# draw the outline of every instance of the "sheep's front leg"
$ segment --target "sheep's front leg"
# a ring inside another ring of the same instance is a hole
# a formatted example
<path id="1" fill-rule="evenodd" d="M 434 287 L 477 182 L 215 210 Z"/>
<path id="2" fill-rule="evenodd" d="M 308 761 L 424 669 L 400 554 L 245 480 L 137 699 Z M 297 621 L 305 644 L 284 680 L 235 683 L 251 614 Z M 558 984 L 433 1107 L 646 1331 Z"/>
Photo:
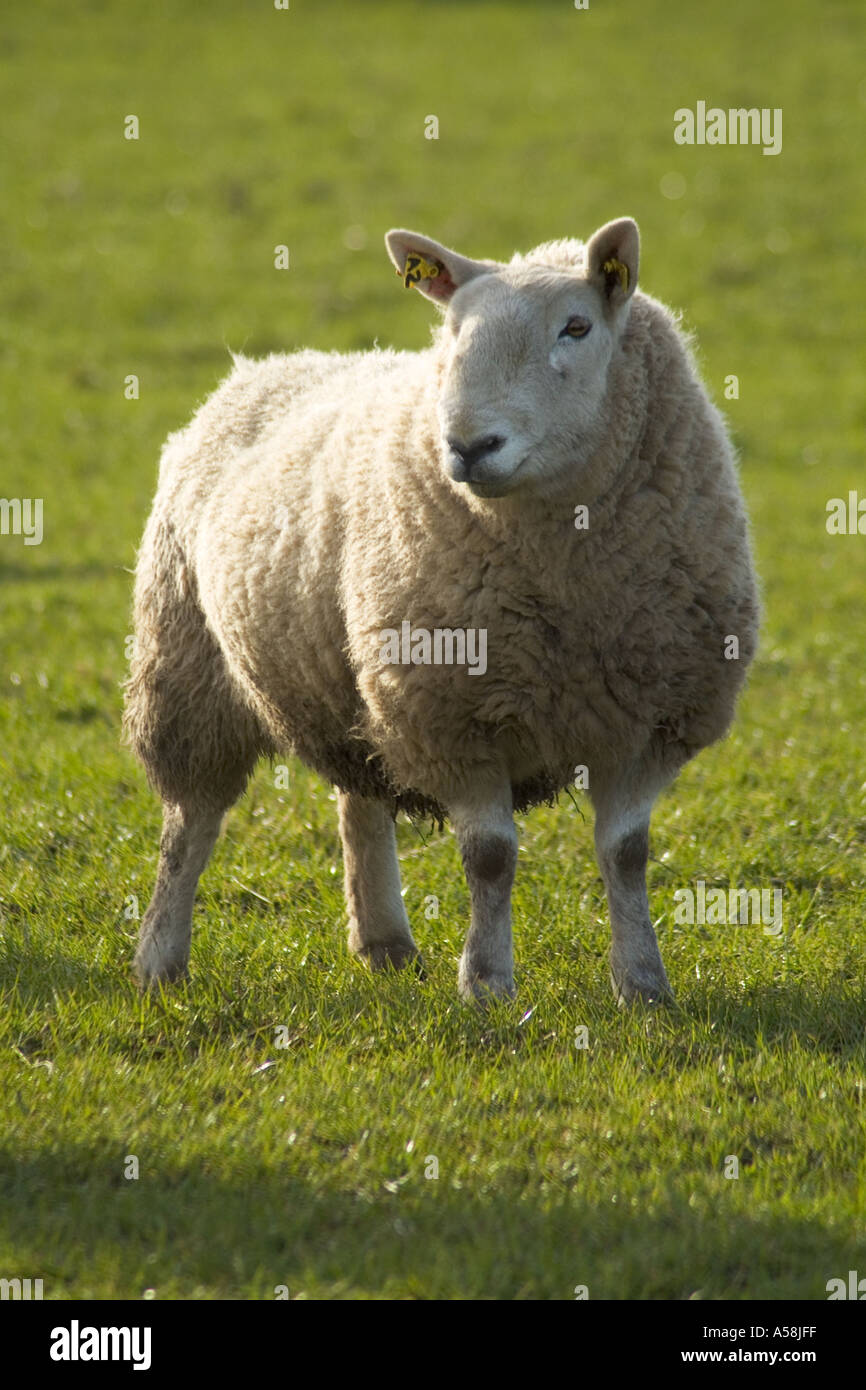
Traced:
<path id="1" fill-rule="evenodd" d="M 452 805 L 449 810 L 460 850 L 471 898 L 471 923 L 460 962 L 458 981 L 461 995 L 468 1000 L 485 1001 L 491 997 L 507 997 L 514 994 L 511 912 L 511 893 L 517 859 L 517 837 L 509 788 L 493 800 L 464 802 Z"/>
<path id="2" fill-rule="evenodd" d="M 605 885 L 610 914 L 612 938 L 611 962 L 611 980 L 618 1003 L 622 1006 L 635 1002 L 654 1003 L 673 1000 L 672 991 L 665 972 L 650 915 L 646 883 L 646 868 L 649 852 L 649 829 L 651 810 L 658 788 L 622 783 L 601 797 L 595 796 L 596 806 L 595 840 L 598 862 Z"/>
<path id="3" fill-rule="evenodd" d="M 338 792 L 339 824 L 344 856 L 344 885 L 349 917 L 349 950 L 366 960 L 372 968 L 401 967 L 412 959 L 421 960 L 411 931 L 401 891 L 394 822 L 384 804 L 374 799 Z"/>

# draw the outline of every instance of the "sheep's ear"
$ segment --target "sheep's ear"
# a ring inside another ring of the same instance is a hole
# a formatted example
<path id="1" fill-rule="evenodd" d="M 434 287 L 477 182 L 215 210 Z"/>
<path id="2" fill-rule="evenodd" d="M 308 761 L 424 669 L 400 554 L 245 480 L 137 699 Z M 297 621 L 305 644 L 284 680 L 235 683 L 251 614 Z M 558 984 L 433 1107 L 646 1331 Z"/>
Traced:
<path id="1" fill-rule="evenodd" d="M 597 284 L 608 303 L 615 309 L 627 301 L 637 286 L 639 258 L 639 229 L 632 218 L 620 218 L 606 224 L 594 233 L 586 246 L 586 278 Z"/>
<path id="2" fill-rule="evenodd" d="M 406 288 L 415 286 L 427 297 L 440 306 L 446 306 L 458 288 L 472 278 L 496 269 L 495 263 L 470 260 L 429 238 L 405 229 L 392 229 L 384 236 L 388 253 Z"/>

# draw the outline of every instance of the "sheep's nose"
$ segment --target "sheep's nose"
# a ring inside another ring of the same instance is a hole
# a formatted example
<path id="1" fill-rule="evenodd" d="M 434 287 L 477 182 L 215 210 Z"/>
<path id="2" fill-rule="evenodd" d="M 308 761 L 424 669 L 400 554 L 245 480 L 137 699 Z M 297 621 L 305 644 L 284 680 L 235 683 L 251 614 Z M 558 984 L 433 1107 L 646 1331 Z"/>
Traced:
<path id="1" fill-rule="evenodd" d="M 467 445 L 463 441 L 450 437 L 447 442 L 451 450 L 459 459 L 463 465 L 467 480 L 471 477 L 473 469 L 484 460 L 501 449 L 505 442 L 504 438 L 498 435 L 492 434 L 483 437 Z"/>

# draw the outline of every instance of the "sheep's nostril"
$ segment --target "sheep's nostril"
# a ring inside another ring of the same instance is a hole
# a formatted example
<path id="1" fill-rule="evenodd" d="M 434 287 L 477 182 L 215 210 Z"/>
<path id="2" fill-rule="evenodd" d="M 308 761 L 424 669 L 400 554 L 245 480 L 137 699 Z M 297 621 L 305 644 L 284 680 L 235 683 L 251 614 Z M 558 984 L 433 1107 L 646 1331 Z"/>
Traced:
<path id="1" fill-rule="evenodd" d="M 503 437 L 494 434 L 485 437 L 474 447 L 484 454 L 492 453 L 498 451 L 503 445 L 505 441 Z"/>
<path id="2" fill-rule="evenodd" d="M 474 467 L 492 454 L 501 449 L 505 442 L 504 437 L 492 434 L 481 438 L 468 445 L 459 439 L 449 438 L 447 442 L 450 449 L 462 461 L 468 476 Z"/>

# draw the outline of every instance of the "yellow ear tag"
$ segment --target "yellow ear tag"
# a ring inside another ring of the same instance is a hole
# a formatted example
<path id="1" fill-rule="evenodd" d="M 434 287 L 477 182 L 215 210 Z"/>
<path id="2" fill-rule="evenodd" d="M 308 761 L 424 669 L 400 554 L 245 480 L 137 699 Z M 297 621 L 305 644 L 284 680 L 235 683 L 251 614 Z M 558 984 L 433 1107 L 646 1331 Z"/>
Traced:
<path id="1" fill-rule="evenodd" d="M 614 257 L 604 263 L 603 269 L 605 273 L 617 273 L 621 287 L 624 292 L 628 289 L 629 278 L 629 274 L 627 266 Z"/>
<path id="2" fill-rule="evenodd" d="M 406 260 L 403 275 L 404 288 L 409 288 L 416 284 L 423 279 L 436 279 L 442 272 L 442 267 L 439 263 L 428 261 L 418 253 L 409 253 Z"/>

